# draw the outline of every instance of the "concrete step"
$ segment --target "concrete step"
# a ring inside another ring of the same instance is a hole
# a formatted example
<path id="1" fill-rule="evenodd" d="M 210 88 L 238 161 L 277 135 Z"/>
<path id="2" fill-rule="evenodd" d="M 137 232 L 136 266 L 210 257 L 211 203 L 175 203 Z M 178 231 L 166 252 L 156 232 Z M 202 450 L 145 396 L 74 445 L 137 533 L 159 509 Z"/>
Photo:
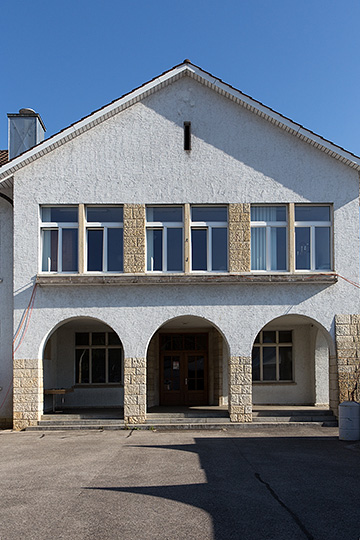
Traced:
<path id="1" fill-rule="evenodd" d="M 337 427 L 337 423 L 329 422 L 270 422 L 234 423 L 230 422 L 226 423 L 218 423 L 214 422 L 204 423 L 167 423 L 155 425 L 151 424 L 140 424 L 129 426 L 122 424 L 115 425 L 115 424 L 92 425 L 72 424 L 74 425 L 52 426 L 51 425 L 45 426 L 39 425 L 26 428 L 26 431 L 45 432 L 59 431 L 92 430 L 104 431 L 109 430 L 152 430 L 156 431 L 177 430 L 231 430 L 235 429 L 248 430 L 261 430 L 271 428 L 282 428 L 313 427 Z"/>

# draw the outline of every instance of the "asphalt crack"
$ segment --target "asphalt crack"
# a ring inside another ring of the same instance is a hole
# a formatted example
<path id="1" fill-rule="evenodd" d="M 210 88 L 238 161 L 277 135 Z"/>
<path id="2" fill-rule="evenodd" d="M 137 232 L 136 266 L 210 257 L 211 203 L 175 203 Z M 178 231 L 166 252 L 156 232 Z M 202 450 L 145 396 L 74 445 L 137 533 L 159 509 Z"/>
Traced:
<path id="1" fill-rule="evenodd" d="M 270 484 L 262 479 L 259 473 L 255 473 L 255 477 L 260 483 L 264 484 L 273 498 L 287 511 L 298 526 L 305 535 L 308 540 L 315 540 L 314 536 L 308 531 L 300 519 L 295 512 L 294 512 L 283 502 L 270 485 Z"/>

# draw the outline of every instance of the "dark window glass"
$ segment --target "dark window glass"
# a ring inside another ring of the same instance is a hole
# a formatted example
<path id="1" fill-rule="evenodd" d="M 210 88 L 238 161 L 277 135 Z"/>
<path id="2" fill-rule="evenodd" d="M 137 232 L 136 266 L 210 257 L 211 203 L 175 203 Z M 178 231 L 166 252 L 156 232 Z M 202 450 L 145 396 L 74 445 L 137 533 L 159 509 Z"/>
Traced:
<path id="1" fill-rule="evenodd" d="M 263 343 L 276 343 L 276 331 L 263 331 Z"/>
<path id="2" fill-rule="evenodd" d="M 195 336 L 192 334 L 185 334 L 184 339 L 184 350 L 195 350 Z"/>
<path id="3" fill-rule="evenodd" d="M 76 383 L 81 384 L 85 384 L 90 382 L 89 354 L 89 349 L 76 349 Z"/>
<path id="4" fill-rule="evenodd" d="M 87 267 L 88 271 L 103 271 L 103 230 L 88 230 L 88 265 Z"/>
<path id="5" fill-rule="evenodd" d="M 88 346 L 89 344 L 89 333 L 87 332 L 82 332 L 80 333 L 76 333 L 75 336 L 75 345 L 78 346 Z"/>
<path id="6" fill-rule="evenodd" d="M 147 257 L 147 269 L 150 271 L 162 271 L 162 260 L 163 252 L 162 248 L 163 240 L 163 230 L 149 229 L 151 230 L 147 230 L 147 251 L 148 249 Z"/>
<path id="7" fill-rule="evenodd" d="M 173 335 L 172 344 L 173 350 L 182 350 L 183 348 L 183 337 L 180 333 L 179 335 Z"/>
<path id="8" fill-rule="evenodd" d="M 286 232 L 286 228 L 280 227 L 271 227 L 271 248 L 268 245 L 268 249 L 271 249 L 271 265 L 271 270 L 275 270 L 279 271 L 287 269 L 287 251 Z"/>
<path id="9" fill-rule="evenodd" d="M 62 271 L 67 272 L 76 272 L 78 269 L 78 233 L 77 229 L 62 229 Z"/>
<path id="10" fill-rule="evenodd" d="M 194 378 L 196 374 L 196 361 L 197 357 L 193 356 L 189 356 L 188 359 L 188 377 L 190 378 Z"/>
<path id="11" fill-rule="evenodd" d="M 286 211 L 286 206 L 251 206 L 251 221 L 276 222 L 282 222 L 287 220 Z"/>
<path id="12" fill-rule="evenodd" d="M 162 222 L 164 223 L 169 222 L 180 223 L 183 221 L 182 212 L 182 207 L 149 207 L 146 209 L 147 219 L 148 222 Z"/>
<path id="13" fill-rule="evenodd" d="M 279 376 L 280 380 L 292 380 L 292 347 L 279 347 Z"/>
<path id="14" fill-rule="evenodd" d="M 212 271 L 227 271 L 227 228 L 212 228 Z"/>
<path id="15" fill-rule="evenodd" d="M 192 270 L 207 270 L 207 229 L 192 229 Z"/>
<path id="16" fill-rule="evenodd" d="M 191 207 L 191 213 L 192 221 L 211 222 L 227 222 L 227 207 Z"/>
<path id="17" fill-rule="evenodd" d="M 308 222 L 323 221 L 330 221 L 330 206 L 299 206 L 295 205 L 295 221 L 304 221 Z"/>
<path id="18" fill-rule="evenodd" d="M 90 222 L 113 223 L 123 223 L 123 207 L 104 207 L 98 206 L 100 207 L 87 207 L 87 221 Z"/>
<path id="19" fill-rule="evenodd" d="M 255 341 L 255 343 L 260 343 L 260 333 L 256 336 Z"/>
<path id="20" fill-rule="evenodd" d="M 315 268 L 318 270 L 331 270 L 330 249 L 330 227 L 315 227 Z"/>
<path id="21" fill-rule="evenodd" d="M 106 372 L 105 359 L 106 353 L 105 349 L 92 349 L 92 383 L 95 384 L 106 383 Z"/>
<path id="22" fill-rule="evenodd" d="M 252 379 L 256 381 L 260 381 L 260 347 L 253 347 L 252 354 Z"/>
<path id="23" fill-rule="evenodd" d="M 107 245 L 108 253 L 108 271 L 123 271 L 123 230 L 119 228 L 109 228 L 107 232 L 107 236 L 108 246 Z"/>
<path id="24" fill-rule="evenodd" d="M 105 332 L 93 332 L 92 335 L 92 345 L 95 346 L 100 346 L 105 345 Z"/>
<path id="25" fill-rule="evenodd" d="M 78 223 L 78 207 L 42 207 L 42 221 L 45 222 L 68 223 Z"/>
<path id="26" fill-rule="evenodd" d="M 296 269 L 310 269 L 310 228 L 306 227 L 295 227 L 295 235 L 296 265 Z"/>
<path id="27" fill-rule="evenodd" d="M 292 332 L 290 331 L 279 331 L 279 343 L 291 343 L 292 341 Z"/>
<path id="28" fill-rule="evenodd" d="M 276 380 L 276 347 L 263 347 L 263 380 L 265 381 L 272 380 Z"/>
<path id="29" fill-rule="evenodd" d="M 42 271 L 49 271 L 56 272 L 58 269 L 58 230 L 43 230 L 43 242 L 42 265 Z"/>
<path id="30" fill-rule="evenodd" d="M 109 332 L 108 335 L 108 344 L 111 345 L 121 345 L 121 342 L 118 336 L 115 332 Z"/>
<path id="31" fill-rule="evenodd" d="M 183 271 L 183 232 L 182 228 L 167 228 L 167 271 Z"/>
<path id="32" fill-rule="evenodd" d="M 119 383 L 121 380 L 121 349 L 108 349 L 108 379 L 109 383 Z"/>
<path id="33" fill-rule="evenodd" d="M 200 334 L 196 336 L 196 349 L 199 350 L 206 350 L 207 348 L 207 344 L 208 338 L 207 334 Z"/>

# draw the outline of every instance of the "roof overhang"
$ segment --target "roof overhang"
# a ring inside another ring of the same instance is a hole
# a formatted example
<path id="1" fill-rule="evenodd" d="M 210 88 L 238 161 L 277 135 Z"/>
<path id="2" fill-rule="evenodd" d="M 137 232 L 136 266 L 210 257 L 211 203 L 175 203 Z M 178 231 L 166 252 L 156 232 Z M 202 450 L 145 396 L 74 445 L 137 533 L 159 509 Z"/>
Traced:
<path id="1" fill-rule="evenodd" d="M 348 166 L 360 172 L 360 157 L 327 140 L 259 102 L 216 77 L 189 62 L 184 62 L 98 110 L 94 112 L 49 138 L 0 167 L 0 187 L 12 187 L 14 174 L 18 170 L 79 135 L 136 103 L 178 79 L 184 76 L 188 76 L 210 88 L 219 94 L 224 96 L 298 138 Z"/>

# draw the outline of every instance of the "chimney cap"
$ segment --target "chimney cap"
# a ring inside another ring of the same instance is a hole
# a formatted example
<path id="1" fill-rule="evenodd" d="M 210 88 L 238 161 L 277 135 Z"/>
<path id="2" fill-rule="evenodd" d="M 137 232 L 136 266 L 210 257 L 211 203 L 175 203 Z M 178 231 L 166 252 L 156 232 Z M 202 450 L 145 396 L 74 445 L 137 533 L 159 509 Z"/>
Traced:
<path id="1" fill-rule="evenodd" d="M 37 114 L 33 109 L 29 108 L 22 108 L 19 110 L 19 114 L 22 115 L 37 115 Z"/>

